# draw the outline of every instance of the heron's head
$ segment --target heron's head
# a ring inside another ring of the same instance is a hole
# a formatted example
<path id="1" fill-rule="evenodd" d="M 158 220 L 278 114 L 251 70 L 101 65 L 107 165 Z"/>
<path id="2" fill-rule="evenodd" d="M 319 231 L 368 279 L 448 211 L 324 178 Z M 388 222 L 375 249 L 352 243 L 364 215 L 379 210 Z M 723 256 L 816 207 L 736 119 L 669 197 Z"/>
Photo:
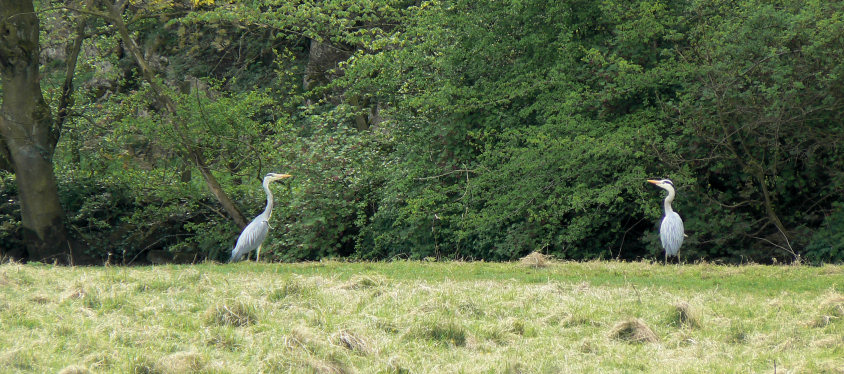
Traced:
<path id="1" fill-rule="evenodd" d="M 663 179 L 659 180 L 647 180 L 647 182 L 651 183 L 657 186 L 666 190 L 674 190 L 674 186 L 672 181 L 668 179 Z"/>
<path id="2" fill-rule="evenodd" d="M 264 178 L 265 182 L 270 182 L 278 180 L 280 180 L 292 177 L 292 175 L 286 174 L 272 173 L 268 173 Z"/>

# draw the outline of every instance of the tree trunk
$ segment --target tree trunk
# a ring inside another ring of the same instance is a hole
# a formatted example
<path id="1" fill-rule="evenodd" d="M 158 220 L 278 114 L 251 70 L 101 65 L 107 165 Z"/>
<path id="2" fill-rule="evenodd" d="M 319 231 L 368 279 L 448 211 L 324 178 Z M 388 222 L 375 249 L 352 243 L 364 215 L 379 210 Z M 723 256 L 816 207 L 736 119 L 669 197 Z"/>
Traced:
<path id="1" fill-rule="evenodd" d="M 247 220 L 234 203 L 227 195 L 222 187 L 213 175 L 200 153 L 193 151 L 191 156 L 204 179 L 208 188 L 221 204 L 224 209 L 239 227 L 241 229 L 245 228 L 248 224 Z"/>
<path id="2" fill-rule="evenodd" d="M 65 78 L 58 101 L 56 117 L 56 125 L 58 129 L 61 129 L 66 121 L 73 103 L 73 80 L 78 59 L 79 54 L 83 43 L 86 38 L 85 31 L 88 15 L 83 14 L 78 18 L 76 28 L 76 35 L 72 43 L 68 44 L 66 50 L 66 63 Z M 86 0 L 84 3 L 84 8 L 91 8 L 94 0 Z"/>
<path id="3" fill-rule="evenodd" d="M 72 261 L 69 244 L 64 225 L 64 214 L 59 201 L 56 182 L 53 170 L 52 158 L 59 135 L 49 109 L 41 94 L 39 68 L 39 24 L 31 1 L 11 0 L 0 0 L 0 75 L 2 79 L 2 103 L 0 121 L 0 133 L 17 180 L 21 209 L 24 239 L 29 259 L 40 261 L 55 261 L 67 263 Z"/>

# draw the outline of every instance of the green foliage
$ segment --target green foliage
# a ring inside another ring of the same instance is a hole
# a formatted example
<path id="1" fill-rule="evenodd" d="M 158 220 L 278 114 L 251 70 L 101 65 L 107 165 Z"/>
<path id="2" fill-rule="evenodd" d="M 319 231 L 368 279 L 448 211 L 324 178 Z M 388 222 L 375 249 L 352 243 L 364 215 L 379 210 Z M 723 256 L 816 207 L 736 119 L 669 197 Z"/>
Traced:
<path id="1" fill-rule="evenodd" d="M 286 261 L 350 256 L 354 253 L 358 233 L 374 209 L 371 196 L 380 184 L 378 166 L 381 157 L 378 146 L 369 135 L 348 127 L 343 123 L 349 114 L 345 107 L 339 107 L 331 112 L 314 116 L 308 120 L 308 137 L 293 133 L 287 136 L 284 142 L 291 145 L 285 152 L 284 158 L 291 160 L 289 171 L 294 177 L 292 189 L 281 198 L 280 214 L 276 215 L 281 223 L 276 229 L 279 234 L 275 247 L 279 258 Z"/>
<path id="2" fill-rule="evenodd" d="M 470 193 L 482 207 L 476 214 L 471 214 L 467 226 L 480 228 L 475 245 L 491 249 L 492 257 L 508 259 L 520 257 L 530 250 L 545 250 L 561 257 L 581 259 L 598 256 L 613 257 L 623 254 L 623 242 L 618 242 L 619 234 L 633 227 L 627 218 L 636 211 L 641 216 L 647 209 L 647 190 L 642 188 L 642 182 L 647 176 L 641 164 L 646 158 L 637 146 L 641 140 L 631 129 L 620 128 L 605 135 L 594 137 L 575 131 L 560 133 L 560 129 L 577 127 L 590 120 L 575 117 L 565 126 L 549 125 L 508 135 L 509 141 L 505 152 L 485 152 L 482 165 L 487 172 L 481 173 L 474 182 L 483 193 Z M 592 128 L 597 128 L 601 123 L 594 123 Z"/>
<path id="3" fill-rule="evenodd" d="M 105 183 L 101 180 L 70 174 L 57 173 L 60 200 L 67 213 L 67 225 L 71 228 L 70 235 L 85 245 L 85 252 L 94 257 L 105 261 L 112 255 L 120 255 L 122 260 L 117 262 L 126 262 L 137 253 L 139 243 L 133 243 L 126 240 L 129 235 L 127 228 L 119 225 L 122 219 L 139 209 L 130 191 L 130 187 L 122 183 Z M 123 253 L 117 254 L 118 249 Z"/>
<path id="4" fill-rule="evenodd" d="M 20 208 L 15 199 L 17 195 L 17 186 L 15 180 L 14 175 L 0 171 L 0 251 L 15 255 L 19 255 L 16 250 L 22 247 L 21 218 Z"/>
<path id="5" fill-rule="evenodd" d="M 841 76 L 844 45 L 838 36 L 844 29 L 841 3 L 807 2 L 783 2 L 780 6 L 754 1 L 742 1 L 738 3 L 707 2 L 693 3 L 690 12 L 706 17 L 711 23 L 688 23 L 688 45 L 680 50 L 677 71 L 684 75 L 683 86 L 676 98 L 667 102 L 666 108 L 683 127 L 683 132 L 674 138 L 678 145 L 676 164 L 689 166 L 698 177 L 699 184 L 692 198 L 693 205 L 709 218 L 699 232 L 699 240 L 727 244 L 710 248 L 709 255 L 758 257 L 794 255 L 789 248 L 803 248 L 809 238 L 805 230 L 819 226 L 832 196 L 840 196 L 841 134 L 840 112 L 844 107 Z M 775 243 L 789 251 L 772 250 L 768 243 Z"/>
<path id="6" fill-rule="evenodd" d="M 844 205 L 840 204 L 836 204 L 836 209 L 825 218 L 823 226 L 816 231 L 813 235 L 810 242 L 806 247 L 805 257 L 810 261 L 816 263 L 837 263 L 844 262 Z"/>
<path id="7" fill-rule="evenodd" d="M 377 259 L 401 257 L 509 260 L 537 251 L 569 259 L 612 258 L 651 258 L 660 254 L 657 232 L 663 194 L 645 183 L 644 179 L 670 177 L 679 188 L 675 207 L 687 224 L 683 258 L 728 261 L 808 258 L 815 262 L 842 261 L 840 230 L 844 160 L 842 152 L 844 93 L 844 8 L 839 2 L 757 1 L 559 1 L 481 2 L 465 0 L 427 1 L 257 1 L 248 2 L 130 3 L 131 26 L 177 113 L 162 109 L 149 88 L 104 21 L 93 19 L 76 75 L 73 112 L 66 122 L 54 161 L 72 235 L 89 244 L 94 257 L 122 256 L 123 262 L 156 248 L 223 260 L 239 231 L 211 196 L 188 151 L 196 149 L 222 187 L 250 218 L 265 204 L 259 178 L 268 171 L 289 172 L 295 179 L 275 188 L 276 207 L 264 251 L 272 260 L 290 261 L 334 257 Z M 3 245 L 19 243 L 20 233 L 11 178 L 0 187 Z M 59 57 L 44 66 L 47 98 L 57 95 L 63 73 Z M 48 15 L 43 38 L 55 44 L 67 42 L 60 16 Z M 318 77 L 313 70 L 320 45 L 341 52 Z"/>
<path id="8" fill-rule="evenodd" d="M 387 179 L 364 244 L 372 258 L 393 256 L 513 259 L 535 249 L 570 258 L 653 256 L 660 251 L 654 235 L 661 201 L 641 183 L 647 177 L 671 177 L 679 187 L 675 208 L 683 215 L 690 236 L 683 252 L 694 257 L 722 259 L 798 256 L 834 195 L 840 195 L 840 119 L 835 118 L 844 103 L 840 98 L 840 38 L 830 38 L 840 26 L 839 4 L 770 6 L 753 1 L 741 1 L 737 12 L 732 3 L 640 2 L 480 4 L 466 1 L 432 2 L 415 10 L 391 43 L 374 53 L 357 55 L 346 71 L 347 88 L 388 104 L 386 124 L 394 136 L 390 164 L 397 166 Z"/>
<path id="9" fill-rule="evenodd" d="M 662 5 L 631 10 L 634 14 L 621 14 L 609 4 L 548 4 L 544 2 L 523 2 L 516 5 L 459 1 L 431 4 L 417 12 L 398 36 L 408 41 L 402 47 L 358 57 L 348 69 L 346 77 L 355 77 L 351 88 L 390 104 L 387 126 L 397 135 L 390 163 L 396 165 L 386 183 L 384 197 L 367 233 L 374 257 L 404 254 L 416 259 L 428 256 L 463 258 L 514 259 L 534 250 L 544 250 L 565 258 L 626 257 L 649 255 L 651 251 L 636 240 L 648 226 L 640 224 L 646 210 L 644 179 L 659 169 L 647 148 L 665 146 L 648 139 L 667 125 L 655 105 L 666 89 L 662 87 L 670 78 L 645 70 L 662 60 L 674 42 L 655 48 L 634 48 L 631 44 L 640 38 L 629 33 L 642 28 L 630 23 L 646 12 L 657 23 L 671 24 L 673 17 Z M 646 40 L 676 39 L 671 30 L 653 30 Z M 607 34 L 596 31 L 614 27 L 626 30 L 611 40 Z M 626 55 L 604 52 L 618 44 L 623 44 Z M 673 176 L 682 181 L 685 175 L 678 171 Z M 652 220 L 659 216 L 654 210 L 648 210 Z M 631 229 L 630 241 L 623 239 Z"/>
<path id="10" fill-rule="evenodd" d="M 188 184 L 173 180 L 162 183 L 173 175 L 162 174 L 154 170 L 143 173 L 131 173 L 111 175 L 108 179 L 87 177 L 61 171 L 57 175 L 61 201 L 66 210 L 71 236 L 86 248 L 86 252 L 94 258 L 119 264 L 145 263 L 148 250 L 159 249 L 195 254 L 199 257 L 223 258 L 225 250 L 220 244 L 231 240 L 233 225 L 227 220 L 220 217 L 216 207 L 201 190 L 186 188 Z"/>
<path id="11" fill-rule="evenodd" d="M 233 2 L 209 8 L 199 12 L 193 12 L 173 22 L 183 25 L 216 25 L 261 28 L 273 31 L 279 37 L 293 39 L 304 37 L 338 43 L 359 44 L 368 42 L 381 35 L 384 30 L 400 20 L 402 9 L 412 2 L 405 0 L 386 0 L 365 2 L 346 0 L 330 0 L 317 2 L 300 0 L 293 1 L 275 0 L 260 0 L 248 3 L 240 2 Z"/>

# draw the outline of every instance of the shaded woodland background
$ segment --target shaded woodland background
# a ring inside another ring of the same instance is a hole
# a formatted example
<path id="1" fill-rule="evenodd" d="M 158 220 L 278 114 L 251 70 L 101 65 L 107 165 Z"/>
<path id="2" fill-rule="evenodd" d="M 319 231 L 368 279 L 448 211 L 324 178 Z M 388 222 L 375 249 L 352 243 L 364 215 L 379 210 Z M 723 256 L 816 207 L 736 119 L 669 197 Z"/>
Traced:
<path id="1" fill-rule="evenodd" d="M 781 262 L 842 262 L 844 258 L 844 3 L 836 1 L 544 1 L 257 0 L 253 1 L 39 1 L 33 2 L 40 29 L 40 87 L 58 137 L 51 158 L 67 238 L 63 246 L 45 246 L 56 255 L 73 246 L 78 262 L 146 263 L 150 253 L 164 253 L 168 259 L 225 259 L 243 223 L 264 209 L 260 178 L 268 171 L 294 174 L 292 182 L 273 186 L 277 203 L 270 236 L 261 252 L 276 261 L 312 260 L 327 257 L 361 259 L 423 258 L 510 260 L 536 250 L 565 259 L 658 258 L 657 225 L 662 213 L 663 192 L 644 183 L 646 178 L 672 178 L 679 191 L 674 206 L 685 220 L 688 237 L 681 251 L 685 260 Z M 27 242 L 14 166 L 9 162 L 9 139 L 3 139 L 0 165 L 0 252 L 18 259 L 35 259 Z"/>

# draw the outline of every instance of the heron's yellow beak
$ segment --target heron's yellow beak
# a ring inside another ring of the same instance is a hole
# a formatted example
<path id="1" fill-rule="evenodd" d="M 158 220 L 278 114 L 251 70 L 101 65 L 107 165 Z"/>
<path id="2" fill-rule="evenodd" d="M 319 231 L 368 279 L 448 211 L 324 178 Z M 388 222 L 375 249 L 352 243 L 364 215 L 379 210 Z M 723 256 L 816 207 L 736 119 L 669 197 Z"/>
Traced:
<path id="1" fill-rule="evenodd" d="M 647 182 L 654 184 L 658 184 L 660 182 L 657 180 L 647 180 Z"/>
<path id="2" fill-rule="evenodd" d="M 271 173 L 271 177 L 270 175 L 269 177 L 271 181 L 275 181 L 283 179 L 292 177 L 292 175 L 286 174 Z"/>

